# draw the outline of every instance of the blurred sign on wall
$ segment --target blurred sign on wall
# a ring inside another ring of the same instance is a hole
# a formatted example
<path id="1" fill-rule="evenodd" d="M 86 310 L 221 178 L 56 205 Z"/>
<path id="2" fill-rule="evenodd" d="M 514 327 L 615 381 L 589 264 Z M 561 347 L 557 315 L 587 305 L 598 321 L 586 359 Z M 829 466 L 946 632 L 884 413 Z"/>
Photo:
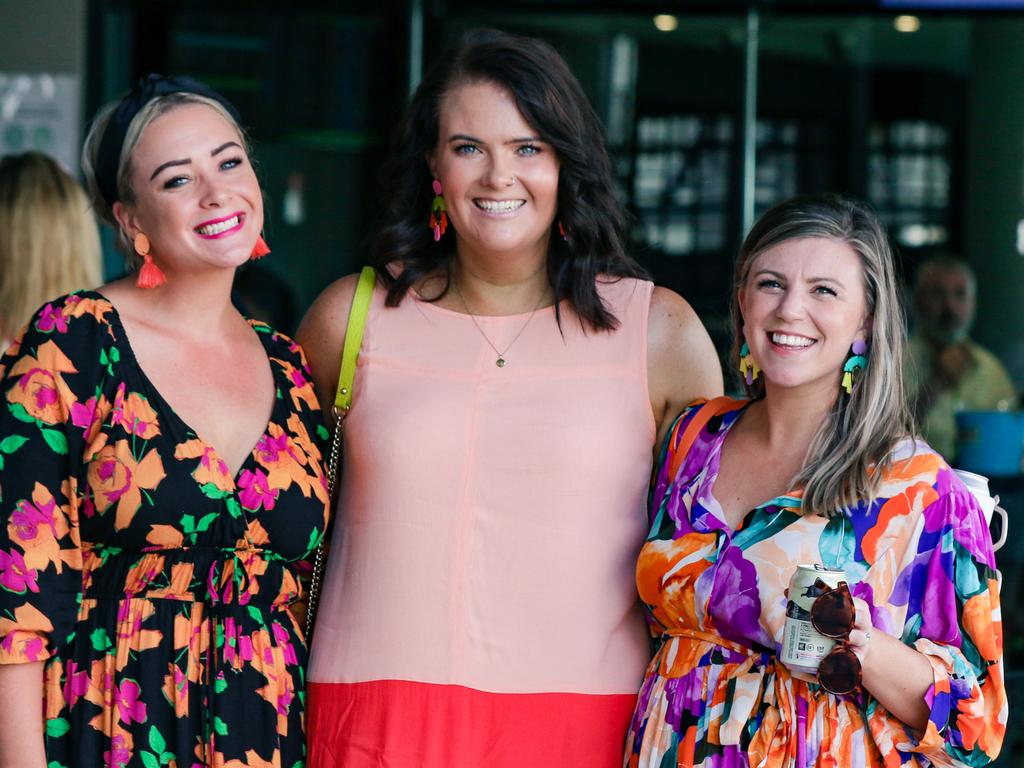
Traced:
<path id="1" fill-rule="evenodd" d="M 72 175 L 78 176 L 80 131 L 79 120 L 80 76 L 67 74 L 11 73 L 0 72 L 0 156 L 34 150 L 49 154 L 62 163 Z"/>

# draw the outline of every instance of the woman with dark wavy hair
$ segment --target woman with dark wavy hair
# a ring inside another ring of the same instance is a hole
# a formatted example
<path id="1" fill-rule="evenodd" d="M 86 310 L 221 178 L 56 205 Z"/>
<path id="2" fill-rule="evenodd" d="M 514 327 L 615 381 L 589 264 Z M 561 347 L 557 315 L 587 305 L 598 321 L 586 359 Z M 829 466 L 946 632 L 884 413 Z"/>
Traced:
<path id="1" fill-rule="evenodd" d="M 433 68 L 417 91 L 399 131 L 387 179 L 385 220 L 373 249 L 379 280 L 370 307 L 346 429 L 346 469 L 342 476 L 338 521 L 317 624 L 310 677 L 310 765 L 348 768 L 577 765 L 616 766 L 649 648 L 629 568 L 644 535 L 644 505 L 654 446 L 688 398 L 718 394 L 722 376 L 711 341 L 689 306 L 676 294 L 653 286 L 623 249 L 623 214 L 613 194 L 610 167 L 598 120 L 563 59 L 543 42 L 493 31 L 471 32 Z M 300 330 L 321 396 L 333 395 L 356 277 L 346 277 L 326 289 Z"/>

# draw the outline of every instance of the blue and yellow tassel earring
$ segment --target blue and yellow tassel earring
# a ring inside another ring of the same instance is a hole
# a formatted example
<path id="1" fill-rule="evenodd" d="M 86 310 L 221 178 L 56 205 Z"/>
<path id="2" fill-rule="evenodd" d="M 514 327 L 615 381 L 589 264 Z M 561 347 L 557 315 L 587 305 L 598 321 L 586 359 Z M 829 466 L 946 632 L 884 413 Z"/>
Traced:
<path id="1" fill-rule="evenodd" d="M 866 353 L 867 355 L 867 343 L 863 340 L 858 339 L 853 342 L 850 355 L 845 362 L 843 369 L 843 375 L 841 385 L 848 395 L 852 393 L 853 388 L 867 364 Z"/>
<path id="2" fill-rule="evenodd" d="M 749 350 L 748 344 L 745 340 L 740 348 L 740 353 L 739 369 L 745 381 L 748 386 L 752 385 L 754 381 L 760 374 L 760 370 L 753 358 Z"/>

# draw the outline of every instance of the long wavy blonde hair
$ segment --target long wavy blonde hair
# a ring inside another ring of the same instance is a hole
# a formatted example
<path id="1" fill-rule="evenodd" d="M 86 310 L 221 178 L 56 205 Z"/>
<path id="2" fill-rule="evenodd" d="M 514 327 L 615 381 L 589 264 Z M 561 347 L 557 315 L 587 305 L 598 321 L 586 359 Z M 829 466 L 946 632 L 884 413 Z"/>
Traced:
<path id="1" fill-rule="evenodd" d="M 868 311 L 871 317 L 867 363 L 849 397 L 843 391 L 812 440 L 805 463 L 792 484 L 803 489 L 803 513 L 831 516 L 875 497 L 880 473 L 897 442 L 913 434 L 912 418 L 906 400 L 902 374 L 906 333 L 895 274 L 894 256 L 885 233 L 874 214 L 862 204 L 833 195 L 794 197 L 772 208 L 755 223 L 742 246 L 736 263 L 732 310 L 734 341 L 731 358 L 738 370 L 743 322 L 737 298 L 740 289 L 746 285 L 751 267 L 758 256 L 782 242 L 804 238 L 828 238 L 848 244 L 861 260 Z M 745 387 L 752 398 L 764 397 L 763 377 Z M 843 371 L 837 368 L 836 385 L 838 393 Z"/>
<path id="2" fill-rule="evenodd" d="M 102 279 L 102 256 L 97 223 L 83 188 L 49 156 L 33 151 L 0 158 L 0 337 L 12 337 L 44 301 L 74 290 L 97 287 Z"/>

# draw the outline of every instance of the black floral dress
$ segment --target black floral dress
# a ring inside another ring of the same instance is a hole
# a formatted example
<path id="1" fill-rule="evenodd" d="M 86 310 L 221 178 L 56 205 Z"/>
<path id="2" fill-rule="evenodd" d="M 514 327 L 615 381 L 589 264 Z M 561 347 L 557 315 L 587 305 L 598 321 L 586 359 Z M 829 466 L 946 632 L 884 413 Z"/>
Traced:
<path id="1" fill-rule="evenodd" d="M 299 595 L 296 566 L 320 540 L 327 518 L 327 494 L 320 447 L 326 434 L 301 352 L 294 343 L 260 323 L 250 323 L 266 349 L 278 391 L 267 428 L 235 477 L 215 452 L 171 409 L 137 364 L 114 307 L 100 294 L 81 291 L 44 306 L 0 362 L 0 664 L 45 661 L 46 753 L 50 768 L 82 766 L 281 766 L 293 768 L 304 764 L 303 718 L 305 645 L 288 607 Z"/>

